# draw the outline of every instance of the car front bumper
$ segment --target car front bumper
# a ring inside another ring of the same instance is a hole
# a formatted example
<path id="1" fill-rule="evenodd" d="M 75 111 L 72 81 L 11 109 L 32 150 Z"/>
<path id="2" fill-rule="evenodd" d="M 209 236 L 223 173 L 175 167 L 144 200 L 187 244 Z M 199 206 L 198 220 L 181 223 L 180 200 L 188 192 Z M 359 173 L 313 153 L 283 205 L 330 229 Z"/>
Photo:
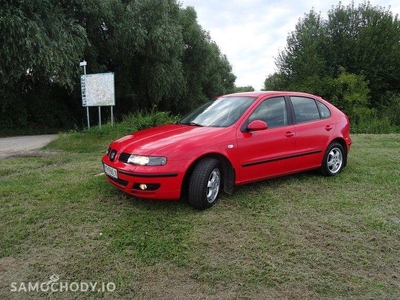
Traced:
<path id="1" fill-rule="evenodd" d="M 118 168 L 118 166 L 109 162 L 103 158 L 103 169 L 107 180 L 113 185 L 122 191 L 130 195 L 141 198 L 163 200 L 177 200 L 180 198 L 183 178 L 183 173 L 175 172 L 160 172 L 158 169 L 156 173 L 154 167 L 136 167 L 134 171 L 130 170 L 126 170 L 123 168 Z"/>

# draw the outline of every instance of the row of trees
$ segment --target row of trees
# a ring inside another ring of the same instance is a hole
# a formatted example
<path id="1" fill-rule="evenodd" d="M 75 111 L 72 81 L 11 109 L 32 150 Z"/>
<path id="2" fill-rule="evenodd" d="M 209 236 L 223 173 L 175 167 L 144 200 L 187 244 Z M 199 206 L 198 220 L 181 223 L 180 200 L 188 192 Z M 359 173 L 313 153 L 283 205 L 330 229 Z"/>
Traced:
<path id="1" fill-rule="evenodd" d="M 174 114 L 182 114 L 203 102 L 220 94 L 236 91 L 254 90 L 252 87 L 235 88 L 231 65 L 216 44 L 197 22 L 197 15 L 193 7 L 183 8 L 177 0 L 57 0 L 17 0 L 13 1 L 0 1 L 0 130 L 35 127 L 44 128 L 66 128 L 85 124 L 84 111 L 81 106 L 80 85 L 79 75 L 83 72 L 78 63 L 84 59 L 88 62 L 88 73 L 115 72 L 117 106 L 115 110 L 117 116 L 140 109 L 154 109 L 170 111 Z M 383 132 L 400 125 L 400 21 L 386 8 L 372 6 L 368 1 L 356 7 L 339 5 L 329 10 L 327 20 L 313 10 L 300 19 L 295 29 L 287 38 L 287 45 L 275 60 L 279 71 L 267 77 L 264 86 L 265 90 L 297 90 L 321 95 L 345 111 L 351 118 L 354 130 L 361 132 L 369 131 Z"/>
<path id="2" fill-rule="evenodd" d="M 115 76 L 117 104 L 115 110 L 117 116 L 140 109 L 153 109 L 168 110 L 174 113 L 184 113 L 201 103 L 217 95 L 234 91 L 235 77 L 232 73 L 232 68 L 226 57 L 197 22 L 197 15 L 193 7 L 184 8 L 175 0 L 91 0 L 87 1 L 73 0 L 31 0 L 0 1 L 0 109 L 1 113 L 0 129 L 24 128 L 33 126 L 45 128 L 64 128 L 84 124 L 84 111 L 81 106 L 79 75 L 83 72 L 78 63 L 84 59 L 88 62 L 88 73 L 114 72 Z"/>
<path id="3" fill-rule="evenodd" d="M 329 100 L 342 109 L 349 115 L 353 125 L 353 129 L 359 132 L 386 132 L 400 125 L 400 22 L 397 15 L 393 16 L 389 9 L 373 6 L 367 1 L 357 7 L 353 4 L 346 6 L 340 4 L 329 11 L 327 19 L 322 18 L 321 15 L 312 10 L 299 21 L 294 31 L 288 36 L 286 48 L 280 52 L 276 60 L 278 72 L 265 79 L 264 89 L 291 90 L 300 90 L 320 95 Z"/>

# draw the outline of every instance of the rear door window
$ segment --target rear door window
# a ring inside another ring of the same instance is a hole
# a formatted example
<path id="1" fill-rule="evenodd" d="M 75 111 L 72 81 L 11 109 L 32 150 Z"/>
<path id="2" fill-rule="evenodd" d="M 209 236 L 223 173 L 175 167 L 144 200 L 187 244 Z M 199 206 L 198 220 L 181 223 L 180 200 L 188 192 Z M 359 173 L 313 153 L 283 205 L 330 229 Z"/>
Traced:
<path id="1" fill-rule="evenodd" d="M 295 117 L 297 123 L 301 123 L 313 121 L 322 119 L 321 118 L 320 113 L 316 102 L 314 99 L 303 97 L 290 97 L 294 109 Z"/>

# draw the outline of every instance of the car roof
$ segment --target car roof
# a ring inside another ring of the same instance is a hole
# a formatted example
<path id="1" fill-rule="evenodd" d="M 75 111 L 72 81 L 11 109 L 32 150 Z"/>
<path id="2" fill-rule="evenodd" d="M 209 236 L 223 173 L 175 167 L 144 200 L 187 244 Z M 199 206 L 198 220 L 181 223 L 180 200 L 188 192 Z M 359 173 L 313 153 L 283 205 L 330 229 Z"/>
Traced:
<path id="1" fill-rule="evenodd" d="M 311 94 L 302 92 L 290 91 L 253 91 L 251 92 L 242 92 L 223 95 L 224 97 L 227 96 L 227 97 L 232 96 L 243 96 L 254 97 L 258 97 L 266 95 L 290 95 L 310 97 L 317 98 L 321 98 L 321 97 Z"/>

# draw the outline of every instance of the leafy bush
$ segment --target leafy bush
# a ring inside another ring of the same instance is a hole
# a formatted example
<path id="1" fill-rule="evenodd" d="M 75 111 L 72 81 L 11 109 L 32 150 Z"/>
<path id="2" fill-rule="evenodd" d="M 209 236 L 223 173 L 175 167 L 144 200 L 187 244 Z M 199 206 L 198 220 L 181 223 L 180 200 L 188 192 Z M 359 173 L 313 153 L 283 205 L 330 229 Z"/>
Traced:
<path id="1" fill-rule="evenodd" d="M 178 116 L 174 116 L 167 112 L 146 112 L 141 111 L 124 116 L 122 121 L 117 123 L 113 126 L 109 123 L 102 125 L 101 129 L 96 126 L 82 131 L 78 129 L 72 130 L 67 133 L 60 133 L 58 139 L 51 143 L 52 147 L 69 151 L 83 153 L 99 151 L 105 151 L 106 147 L 111 141 L 136 131 L 164 124 L 176 122 L 179 118 Z"/>
<path id="2" fill-rule="evenodd" d="M 399 128 L 392 124 L 391 120 L 386 116 L 379 116 L 376 110 L 372 109 L 364 114 L 359 116 L 357 121 L 352 123 L 351 129 L 353 133 L 365 133 L 374 134 L 393 133 L 398 132 Z"/>
<path id="3" fill-rule="evenodd" d="M 124 116 L 122 122 L 116 125 L 116 126 L 121 128 L 128 129 L 128 127 L 130 131 L 135 131 L 144 129 L 164 124 L 176 122 L 180 118 L 177 116 L 173 116 L 168 112 L 154 112 L 148 113 L 141 111 L 137 112 L 137 113 Z"/>

